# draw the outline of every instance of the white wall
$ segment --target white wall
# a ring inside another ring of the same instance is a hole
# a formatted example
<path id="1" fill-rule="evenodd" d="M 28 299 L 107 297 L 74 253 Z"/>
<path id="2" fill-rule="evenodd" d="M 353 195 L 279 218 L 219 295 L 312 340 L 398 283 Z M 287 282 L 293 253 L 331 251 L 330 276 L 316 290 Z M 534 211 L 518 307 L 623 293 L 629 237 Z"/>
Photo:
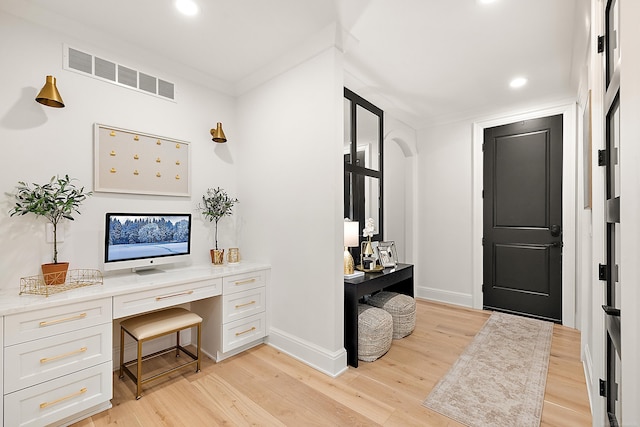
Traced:
<path id="1" fill-rule="evenodd" d="M 383 186 L 384 203 L 383 207 L 384 239 L 394 241 L 395 243 L 399 262 L 408 263 L 414 263 L 413 257 L 415 252 L 414 225 L 415 214 L 414 209 L 416 196 L 415 191 L 417 154 L 416 150 L 417 136 L 415 130 L 402 122 L 385 113 L 384 118 L 384 126 L 385 136 L 383 141 L 384 147 L 383 170 L 384 177 Z"/>
<path id="2" fill-rule="evenodd" d="M 332 45 L 315 56 L 241 96 L 238 103 L 239 122 L 244 123 L 239 156 L 242 160 L 238 172 L 239 187 L 246 200 L 244 207 L 244 235 L 252 241 L 244 254 L 250 258 L 264 260 L 272 264 L 271 285 L 269 292 L 270 328 L 269 343 L 331 375 L 336 375 L 346 367 L 346 355 L 343 345 L 343 309 L 342 244 L 343 180 L 342 139 L 343 129 L 342 54 Z"/>
<path id="3" fill-rule="evenodd" d="M 473 303 L 472 252 L 472 125 L 471 121 L 461 121 L 418 131 L 418 174 L 417 189 L 418 195 L 417 206 L 417 243 L 416 268 L 420 273 L 420 279 L 416 286 L 416 296 L 471 307 Z"/>
<path id="4" fill-rule="evenodd" d="M 638 190 L 640 181 L 640 145 L 638 141 L 640 133 L 640 55 L 637 44 L 640 39 L 640 28 L 637 23 L 640 16 L 640 2 L 627 0 L 621 3 L 620 42 L 624 55 L 620 80 L 621 90 L 620 106 L 621 122 L 620 136 L 621 140 L 621 178 L 621 258 L 620 281 L 622 288 L 621 316 L 622 378 L 622 421 L 620 425 L 640 425 L 640 363 L 640 316 L 637 311 L 640 304 L 640 264 L 638 258 L 640 251 L 640 195 Z"/>
<path id="5" fill-rule="evenodd" d="M 60 260 L 70 260 L 70 268 L 102 268 L 101 255 L 105 211 L 154 211 L 195 212 L 195 205 L 207 187 L 221 186 L 241 200 L 237 213 L 241 217 L 243 194 L 237 194 L 236 175 L 237 149 L 239 130 L 235 112 L 235 100 L 193 83 L 166 71 L 169 66 L 151 55 L 142 56 L 123 45 L 111 44 L 107 47 L 92 43 L 87 36 L 74 37 L 32 24 L 0 11 L 0 55 L 5 66 L 0 67 L 0 87 L 3 101 L 0 105 L 0 140 L 4 146 L 0 170 L 0 189 L 2 193 L 12 192 L 19 180 L 42 183 L 57 174 L 69 174 L 89 189 L 93 189 L 93 124 L 97 122 L 114 126 L 178 139 L 190 142 L 192 154 L 191 165 L 192 197 L 170 197 L 97 193 L 83 204 L 76 220 L 65 224 L 64 242 L 59 246 Z M 45 242 L 45 221 L 28 216 L 10 218 L 7 213 L 12 205 L 10 197 L 4 197 L 0 205 L 0 287 L 18 291 L 20 277 L 38 274 L 40 263 L 51 261 L 52 245 Z M 176 83 L 176 102 L 171 102 L 62 69 L 63 42 L 163 78 Z M 194 263 L 210 262 L 208 250 L 212 245 L 212 227 L 202 222 L 196 214 L 194 223 L 192 258 Z M 59 89 L 67 107 L 56 109 L 37 104 L 33 99 L 44 83 L 46 74 L 57 77 Z M 209 130 L 218 121 L 223 122 L 229 141 L 225 146 L 210 142 Z M 236 244 L 237 238 L 229 223 L 220 222 L 220 243 L 224 247 Z"/>

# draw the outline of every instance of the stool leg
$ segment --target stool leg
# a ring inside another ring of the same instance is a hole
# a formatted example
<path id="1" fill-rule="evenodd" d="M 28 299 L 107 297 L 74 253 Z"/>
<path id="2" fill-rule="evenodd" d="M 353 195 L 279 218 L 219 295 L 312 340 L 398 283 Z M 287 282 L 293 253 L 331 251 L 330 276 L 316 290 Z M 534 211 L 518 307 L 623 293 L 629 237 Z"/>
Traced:
<path id="1" fill-rule="evenodd" d="M 124 355 L 124 330 L 121 326 L 120 337 L 120 357 L 119 378 L 123 379 L 124 375 L 123 371 Z"/>
<path id="2" fill-rule="evenodd" d="M 197 354 L 196 352 L 197 358 L 197 364 L 196 372 L 200 372 L 201 368 L 201 323 L 198 323 L 197 326 Z"/>
<path id="3" fill-rule="evenodd" d="M 177 331 L 176 334 L 176 353 L 175 357 L 177 358 L 180 357 L 179 351 L 180 343 L 180 331 Z"/>
<path id="4" fill-rule="evenodd" d="M 137 352 L 138 356 L 137 361 L 137 388 L 136 399 L 138 400 L 143 396 L 141 395 L 142 389 L 142 341 L 138 339 L 137 344 Z"/>

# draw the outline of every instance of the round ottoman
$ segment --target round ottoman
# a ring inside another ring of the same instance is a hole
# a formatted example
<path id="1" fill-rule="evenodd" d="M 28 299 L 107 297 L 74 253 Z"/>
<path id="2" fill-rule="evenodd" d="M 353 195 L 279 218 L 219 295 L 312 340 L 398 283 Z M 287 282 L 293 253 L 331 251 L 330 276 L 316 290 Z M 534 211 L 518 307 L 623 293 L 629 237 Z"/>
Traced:
<path id="1" fill-rule="evenodd" d="M 391 347 L 393 331 L 393 320 L 390 314 L 382 309 L 363 304 L 358 304 L 358 359 L 363 361 L 370 362 L 376 360 L 387 352 Z"/>
<path id="2" fill-rule="evenodd" d="M 383 309 L 391 315 L 393 319 L 393 339 L 399 339 L 405 337 L 412 333 L 415 327 L 416 309 L 415 299 L 407 295 L 386 291 L 382 291 L 368 298 L 367 304 Z"/>

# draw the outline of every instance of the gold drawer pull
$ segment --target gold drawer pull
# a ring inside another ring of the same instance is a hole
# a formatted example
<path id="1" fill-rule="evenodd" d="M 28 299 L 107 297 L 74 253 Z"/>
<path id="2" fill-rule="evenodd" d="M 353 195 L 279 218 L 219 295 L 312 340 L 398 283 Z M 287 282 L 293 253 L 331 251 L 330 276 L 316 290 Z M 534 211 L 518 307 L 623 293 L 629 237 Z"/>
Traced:
<path id="1" fill-rule="evenodd" d="M 252 278 L 247 280 L 241 281 L 239 281 L 235 282 L 235 285 L 243 285 L 255 282 L 257 280 L 254 278 Z"/>
<path id="2" fill-rule="evenodd" d="M 194 291 L 193 290 L 189 290 L 189 291 L 182 292 L 168 295 L 160 296 L 155 298 L 156 301 L 159 301 L 163 299 L 171 298 L 184 295 L 188 295 L 193 294 Z"/>
<path id="3" fill-rule="evenodd" d="M 40 359 L 40 363 L 42 364 L 56 360 L 68 357 L 76 354 L 85 352 L 87 351 L 87 347 L 82 347 L 82 348 L 63 354 L 47 358 L 44 358 Z"/>
<path id="4" fill-rule="evenodd" d="M 240 332 L 235 333 L 236 336 L 239 336 L 256 330 L 256 327 L 251 327 L 250 329 Z"/>
<path id="5" fill-rule="evenodd" d="M 251 301 L 247 303 L 234 305 L 236 309 L 251 305 L 255 304 L 257 302 L 254 300 Z"/>
<path id="6" fill-rule="evenodd" d="M 86 311 L 85 313 L 81 313 L 77 315 L 64 318 L 46 321 L 41 321 L 39 324 L 40 327 L 48 326 L 50 325 L 68 321 L 72 320 L 76 320 L 85 318 L 87 315 Z"/>
<path id="7" fill-rule="evenodd" d="M 40 409 L 44 409 L 48 407 L 72 398 L 78 396 L 87 392 L 87 388 L 83 386 L 83 388 L 79 390 L 79 391 L 66 396 L 60 398 L 50 402 L 45 402 L 40 404 Z"/>

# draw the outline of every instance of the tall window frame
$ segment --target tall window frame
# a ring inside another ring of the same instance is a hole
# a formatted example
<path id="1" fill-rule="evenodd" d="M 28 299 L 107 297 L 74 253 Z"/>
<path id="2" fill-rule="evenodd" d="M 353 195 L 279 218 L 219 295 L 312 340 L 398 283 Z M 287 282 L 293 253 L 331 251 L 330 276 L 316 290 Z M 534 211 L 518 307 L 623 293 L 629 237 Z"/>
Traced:
<path id="1" fill-rule="evenodd" d="M 383 240 L 383 159 L 384 111 L 349 89 L 344 88 L 345 127 L 344 164 L 344 217 L 359 222 L 360 227 L 359 236 L 362 243 L 365 223 L 368 218 L 374 218 L 374 234 L 372 240 Z M 359 261 L 360 253 L 360 247 L 351 250 L 355 259 Z"/>

